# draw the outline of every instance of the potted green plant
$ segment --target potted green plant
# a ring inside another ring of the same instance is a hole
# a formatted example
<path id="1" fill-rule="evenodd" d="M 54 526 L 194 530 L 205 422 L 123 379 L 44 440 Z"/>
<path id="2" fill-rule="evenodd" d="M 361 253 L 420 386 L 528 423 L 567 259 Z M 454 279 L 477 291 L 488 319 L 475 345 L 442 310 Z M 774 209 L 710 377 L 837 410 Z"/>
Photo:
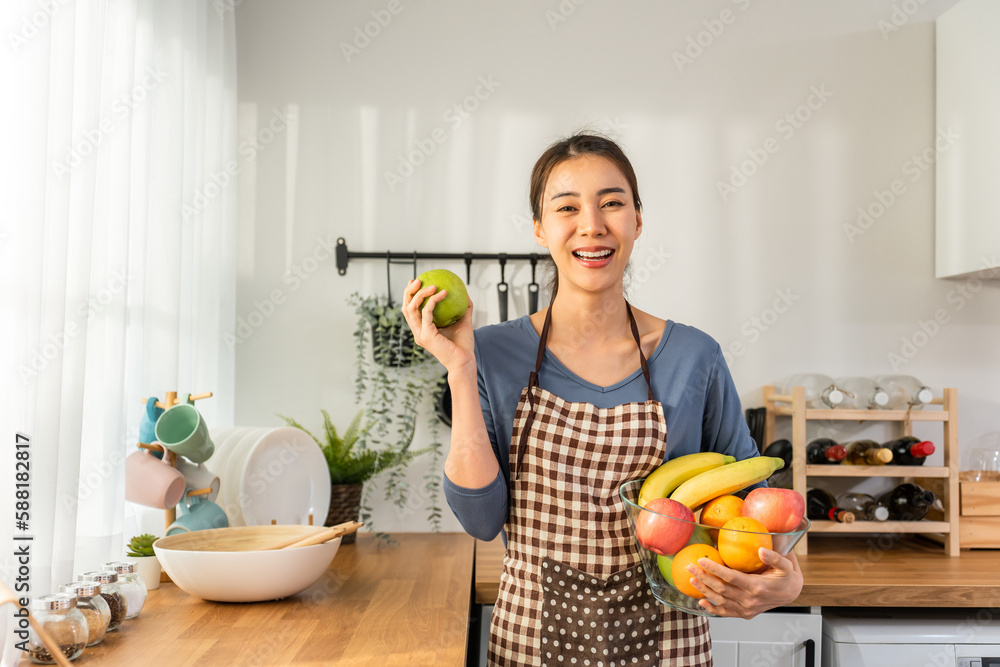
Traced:
<path id="1" fill-rule="evenodd" d="M 132 537 L 128 545 L 127 557 L 136 560 L 136 570 L 145 583 L 148 590 L 153 590 L 159 587 L 161 575 L 161 567 L 153 549 L 153 544 L 159 537 L 147 533 Z"/>
<path id="2" fill-rule="evenodd" d="M 360 410 L 342 435 L 338 433 L 327 411 L 321 410 L 323 417 L 323 440 L 319 439 L 293 418 L 279 415 L 289 426 L 301 429 L 316 441 L 327 462 L 331 485 L 331 497 L 329 509 L 324 525 L 331 526 L 347 521 L 360 519 L 370 526 L 371 522 L 370 512 L 361 502 L 364 483 L 383 472 L 403 469 L 412 459 L 432 449 L 411 450 L 409 446 L 412 439 L 379 449 L 368 446 L 367 439 L 375 421 L 370 421 L 363 426 L 364 410 Z M 352 543 L 357 535 L 352 533 L 344 537 L 343 543 Z"/>

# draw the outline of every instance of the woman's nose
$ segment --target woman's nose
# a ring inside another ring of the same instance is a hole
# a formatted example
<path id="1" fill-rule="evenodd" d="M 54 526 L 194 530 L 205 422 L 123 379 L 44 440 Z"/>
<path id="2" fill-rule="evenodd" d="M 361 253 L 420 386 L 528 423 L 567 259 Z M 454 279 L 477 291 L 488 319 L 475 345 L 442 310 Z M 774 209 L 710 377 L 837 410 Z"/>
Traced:
<path id="1" fill-rule="evenodd" d="M 591 236 L 603 236 L 606 232 L 606 226 L 602 212 L 599 208 L 588 207 L 583 208 L 578 219 L 578 233 L 582 235 Z"/>

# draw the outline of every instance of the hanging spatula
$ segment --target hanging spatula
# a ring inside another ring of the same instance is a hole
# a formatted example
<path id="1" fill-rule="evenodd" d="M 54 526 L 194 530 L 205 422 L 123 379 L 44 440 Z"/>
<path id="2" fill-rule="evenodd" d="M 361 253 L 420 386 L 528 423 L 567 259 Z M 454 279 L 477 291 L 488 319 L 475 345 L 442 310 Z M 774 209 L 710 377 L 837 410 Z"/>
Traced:
<path id="1" fill-rule="evenodd" d="M 508 311 L 508 295 L 509 287 L 505 280 L 504 274 L 506 261 L 506 253 L 499 254 L 500 274 L 500 281 L 497 286 L 498 294 L 500 317 L 501 322 L 507 321 Z"/>
<path id="2" fill-rule="evenodd" d="M 528 288 L 529 315 L 538 311 L 538 306 L 539 286 L 536 281 L 536 271 L 537 259 L 533 256 L 531 259 L 531 283 L 529 283 Z"/>

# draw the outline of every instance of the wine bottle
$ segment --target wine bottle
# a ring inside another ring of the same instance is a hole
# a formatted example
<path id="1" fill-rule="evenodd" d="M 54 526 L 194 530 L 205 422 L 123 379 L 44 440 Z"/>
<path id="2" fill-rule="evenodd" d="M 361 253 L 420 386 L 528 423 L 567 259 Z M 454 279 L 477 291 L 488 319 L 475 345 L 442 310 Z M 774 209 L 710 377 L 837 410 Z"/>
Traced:
<path id="1" fill-rule="evenodd" d="M 887 393 L 872 379 L 863 377 L 844 377 L 835 379 L 835 384 L 844 394 L 844 399 L 838 407 L 842 409 L 859 409 L 863 410 L 874 409 L 883 409 L 888 404 L 889 398 Z"/>
<path id="2" fill-rule="evenodd" d="M 783 459 L 784 465 L 780 470 L 774 472 L 768 480 L 768 486 L 782 488 L 792 488 L 792 468 L 793 450 L 792 443 L 786 439 L 780 439 L 773 442 L 764 449 L 761 455 L 779 458 Z"/>
<path id="3" fill-rule="evenodd" d="M 935 448 L 932 442 L 928 441 L 922 441 L 912 436 L 906 436 L 886 443 L 883 447 L 892 452 L 894 465 L 909 465 L 916 466 L 923 465 L 927 456 L 934 453 Z"/>
<path id="4" fill-rule="evenodd" d="M 903 483 L 879 498 L 878 502 L 888 509 L 890 519 L 898 521 L 917 521 L 923 519 L 935 499 L 935 494 L 912 483 Z"/>
<path id="5" fill-rule="evenodd" d="M 873 497 L 867 494 L 850 492 L 842 494 L 837 499 L 838 504 L 845 509 L 854 513 L 857 518 L 870 521 L 884 521 L 888 519 L 889 515 L 888 509 L 884 506 L 879 504 Z"/>
<path id="6" fill-rule="evenodd" d="M 807 507 L 807 515 L 810 520 L 829 520 L 844 523 L 853 523 L 856 517 L 854 513 L 836 505 L 836 501 L 830 493 L 822 489 L 814 488 L 808 490 L 806 495 Z"/>
<path id="7" fill-rule="evenodd" d="M 791 395 L 793 387 L 800 386 L 805 388 L 806 407 L 817 409 L 829 409 L 838 407 L 845 397 L 843 393 L 829 376 L 818 374 L 797 374 L 789 378 L 782 386 L 782 394 Z"/>
<path id="8" fill-rule="evenodd" d="M 783 469 L 790 469 L 792 465 L 793 448 L 791 442 L 786 439 L 780 439 L 773 442 L 764 449 L 762 455 L 779 458 L 783 459 L 784 465 Z"/>
<path id="9" fill-rule="evenodd" d="M 844 462 L 859 465 L 884 465 L 893 461 L 893 453 L 891 450 L 884 448 L 878 443 L 872 440 L 866 439 L 862 439 L 851 443 L 846 447 L 848 455 Z"/>
<path id="10" fill-rule="evenodd" d="M 884 375 L 873 378 L 874 382 L 885 390 L 889 398 L 886 408 L 891 410 L 922 409 L 924 405 L 933 400 L 933 395 L 930 389 L 917 379 L 911 376 L 903 375 Z"/>
<path id="11" fill-rule="evenodd" d="M 807 444 L 806 453 L 807 464 L 839 464 L 846 456 L 847 452 L 843 446 L 828 438 L 819 438 Z"/>

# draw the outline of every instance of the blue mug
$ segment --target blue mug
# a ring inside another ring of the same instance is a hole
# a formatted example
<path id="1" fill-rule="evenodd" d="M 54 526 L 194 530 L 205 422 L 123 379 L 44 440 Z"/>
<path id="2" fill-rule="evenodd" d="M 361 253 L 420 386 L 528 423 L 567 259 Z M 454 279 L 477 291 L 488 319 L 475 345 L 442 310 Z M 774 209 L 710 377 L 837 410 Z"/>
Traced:
<path id="1" fill-rule="evenodd" d="M 166 536 L 195 531 L 218 528 L 225 528 L 229 526 L 228 518 L 224 511 L 219 505 L 203 496 L 195 496 L 185 495 L 184 499 L 178 506 L 178 515 L 176 519 L 166 531 Z"/>
<path id="2" fill-rule="evenodd" d="M 145 411 L 140 423 L 138 442 L 149 444 L 155 441 L 155 425 L 159 417 L 164 412 L 163 408 L 156 407 L 157 397 L 150 397 L 145 404 Z M 163 452 L 157 452 L 161 457 Z"/>

